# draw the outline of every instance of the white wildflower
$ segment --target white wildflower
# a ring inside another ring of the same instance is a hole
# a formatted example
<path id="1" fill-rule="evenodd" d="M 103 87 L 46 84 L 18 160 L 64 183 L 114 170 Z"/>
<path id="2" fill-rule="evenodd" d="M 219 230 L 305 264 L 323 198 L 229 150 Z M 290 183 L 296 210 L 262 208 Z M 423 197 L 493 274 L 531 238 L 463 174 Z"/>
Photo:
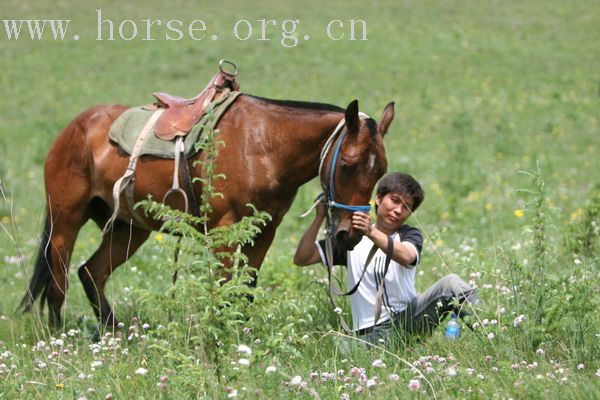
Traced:
<path id="1" fill-rule="evenodd" d="M 268 374 L 273 373 L 277 371 L 277 367 L 272 365 L 266 368 L 266 373 Z"/>
<path id="2" fill-rule="evenodd" d="M 295 386 L 300 386 L 302 384 L 302 380 L 301 376 L 297 375 L 290 381 L 290 385 Z"/>
<path id="3" fill-rule="evenodd" d="M 514 327 L 520 327 L 522 323 L 526 320 L 526 316 L 522 314 L 521 314 L 514 319 L 513 324 Z"/>
<path id="4" fill-rule="evenodd" d="M 240 344 L 239 346 L 238 344 L 237 350 L 238 352 L 246 355 L 250 355 L 252 352 L 251 348 L 248 346 L 244 344 Z"/>
<path id="5" fill-rule="evenodd" d="M 536 354 L 542 356 L 546 353 L 545 352 L 544 349 L 540 348 L 539 347 L 536 351 Z"/>

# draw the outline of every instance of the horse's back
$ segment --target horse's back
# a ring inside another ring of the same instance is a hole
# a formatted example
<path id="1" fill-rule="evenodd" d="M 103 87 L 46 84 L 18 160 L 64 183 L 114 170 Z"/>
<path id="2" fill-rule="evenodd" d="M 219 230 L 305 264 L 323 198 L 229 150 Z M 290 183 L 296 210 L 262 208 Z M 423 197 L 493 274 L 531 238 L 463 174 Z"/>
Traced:
<path id="1" fill-rule="evenodd" d="M 49 152 L 50 159 L 54 154 L 63 152 L 63 146 L 74 147 L 81 150 L 83 146 L 91 140 L 93 141 L 99 139 L 104 135 L 106 136 L 111 125 L 128 107 L 122 105 L 110 104 L 105 104 L 92 107 L 82 112 L 73 119 L 61 132 L 56 139 Z M 76 152 L 71 150 L 71 154 Z"/>

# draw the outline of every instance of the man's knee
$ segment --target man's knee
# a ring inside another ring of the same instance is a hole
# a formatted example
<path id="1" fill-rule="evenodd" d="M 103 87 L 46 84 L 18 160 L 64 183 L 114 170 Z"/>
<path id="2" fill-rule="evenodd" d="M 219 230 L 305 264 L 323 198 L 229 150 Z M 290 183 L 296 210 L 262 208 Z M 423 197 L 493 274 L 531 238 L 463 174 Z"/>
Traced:
<path id="1" fill-rule="evenodd" d="M 445 279 L 453 281 L 462 281 L 462 279 L 457 274 L 453 273 L 452 273 L 445 276 Z"/>
<path id="2" fill-rule="evenodd" d="M 443 278 L 445 287 L 449 289 L 458 297 L 462 297 L 468 295 L 475 290 L 459 276 L 456 274 L 452 273 L 447 275 Z"/>

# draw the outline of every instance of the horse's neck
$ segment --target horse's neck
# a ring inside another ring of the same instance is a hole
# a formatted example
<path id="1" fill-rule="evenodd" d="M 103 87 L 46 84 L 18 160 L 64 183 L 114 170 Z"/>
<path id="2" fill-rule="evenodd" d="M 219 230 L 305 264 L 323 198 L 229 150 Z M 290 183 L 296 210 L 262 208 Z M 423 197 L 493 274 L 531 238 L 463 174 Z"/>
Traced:
<path id="1" fill-rule="evenodd" d="M 308 113 L 290 117 L 291 122 L 287 124 L 287 131 L 281 131 L 274 134 L 287 137 L 277 153 L 284 170 L 288 170 L 287 177 L 295 180 L 296 186 L 300 186 L 317 176 L 319 167 L 321 151 L 327 141 L 334 131 L 339 122 L 343 118 L 343 114 L 336 112 L 327 113 L 319 112 L 312 115 Z"/>
<path id="2" fill-rule="evenodd" d="M 232 135 L 232 143 L 238 143 L 240 154 L 247 158 L 252 177 L 264 177 L 270 194 L 277 192 L 281 198 L 293 198 L 299 187 L 317 176 L 321 150 L 343 116 L 343 110 L 333 106 L 316 104 L 314 109 L 310 103 L 272 101 L 243 95 L 234 103 L 232 110 L 223 116 L 222 125 L 228 127 L 227 132 Z"/>

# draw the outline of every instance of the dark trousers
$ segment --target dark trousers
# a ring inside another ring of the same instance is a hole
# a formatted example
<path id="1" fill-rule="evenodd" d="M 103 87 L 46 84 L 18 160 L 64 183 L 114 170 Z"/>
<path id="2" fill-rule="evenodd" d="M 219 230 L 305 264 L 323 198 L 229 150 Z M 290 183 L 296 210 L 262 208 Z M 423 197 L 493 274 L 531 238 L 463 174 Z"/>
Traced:
<path id="1" fill-rule="evenodd" d="M 404 311 L 393 314 L 391 319 L 375 326 L 361 330 L 357 334 L 357 338 L 376 345 L 380 345 L 394 338 L 401 338 L 407 335 L 431 335 L 434 330 L 445 318 L 451 312 L 459 312 L 466 302 L 477 305 L 480 301 L 473 288 L 465 282 L 456 274 L 450 274 L 439 280 L 424 292 L 418 295 L 407 307 Z"/>

